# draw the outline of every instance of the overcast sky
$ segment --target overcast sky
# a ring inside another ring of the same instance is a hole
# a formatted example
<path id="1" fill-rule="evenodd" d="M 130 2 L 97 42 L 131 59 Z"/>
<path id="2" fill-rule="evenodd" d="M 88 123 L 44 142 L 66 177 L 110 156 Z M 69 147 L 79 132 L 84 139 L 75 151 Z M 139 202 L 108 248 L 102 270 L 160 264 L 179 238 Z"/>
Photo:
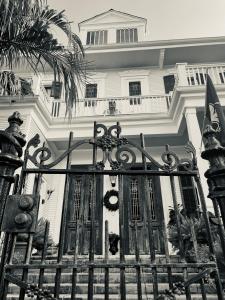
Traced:
<path id="1" fill-rule="evenodd" d="M 147 18 L 148 22 L 148 28 L 150 40 L 157 40 L 179 38 L 184 38 L 214 36 L 225 36 L 225 0 L 137 0 L 66 0 L 47 0 L 50 6 L 58 10 L 66 10 L 65 14 L 67 15 L 70 20 L 74 22 L 74 30 L 78 33 L 77 23 L 105 11 L 111 8 L 139 16 Z"/>

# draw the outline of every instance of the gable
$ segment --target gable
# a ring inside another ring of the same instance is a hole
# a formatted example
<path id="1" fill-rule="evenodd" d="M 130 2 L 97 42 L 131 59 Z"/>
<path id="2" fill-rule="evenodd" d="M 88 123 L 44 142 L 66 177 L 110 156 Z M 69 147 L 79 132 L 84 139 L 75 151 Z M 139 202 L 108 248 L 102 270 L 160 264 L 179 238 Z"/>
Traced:
<path id="1" fill-rule="evenodd" d="M 121 23 L 128 23 L 139 22 L 137 23 L 143 22 L 143 24 L 146 23 L 146 19 L 132 15 L 118 11 L 112 9 L 108 11 L 93 17 L 89 19 L 82 21 L 84 22 L 79 23 L 79 26 L 86 25 L 93 25 L 98 24 L 98 25 L 102 24 Z"/>

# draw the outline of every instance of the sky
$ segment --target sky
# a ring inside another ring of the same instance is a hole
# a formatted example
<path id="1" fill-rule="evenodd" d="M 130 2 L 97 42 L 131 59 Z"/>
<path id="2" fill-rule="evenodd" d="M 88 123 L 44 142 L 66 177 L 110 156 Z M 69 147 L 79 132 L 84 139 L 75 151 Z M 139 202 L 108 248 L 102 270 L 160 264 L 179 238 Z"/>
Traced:
<path id="1" fill-rule="evenodd" d="M 205 37 L 220 36 L 225 36 L 225 0 L 135 0 L 48 0 L 49 6 L 58 10 L 65 10 L 65 13 L 69 20 L 73 22 L 73 30 L 78 34 L 78 28 L 77 24 L 82 21 L 95 15 L 111 9 L 111 8 L 146 18 L 148 23 L 149 40 L 156 40 Z"/>

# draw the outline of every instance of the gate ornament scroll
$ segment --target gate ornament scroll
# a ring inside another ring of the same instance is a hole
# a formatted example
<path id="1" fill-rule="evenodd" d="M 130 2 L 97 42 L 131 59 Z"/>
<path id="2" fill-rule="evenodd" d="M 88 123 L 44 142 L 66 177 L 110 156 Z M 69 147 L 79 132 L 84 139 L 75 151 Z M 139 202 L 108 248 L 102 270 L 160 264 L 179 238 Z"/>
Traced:
<path id="1" fill-rule="evenodd" d="M 97 124 L 95 127 L 95 137 L 91 139 L 86 139 L 76 142 L 53 162 L 46 164 L 45 163 L 53 156 L 49 148 L 45 146 L 37 148 L 31 156 L 29 149 L 32 146 L 37 147 L 40 142 L 38 134 L 29 142 L 25 153 L 28 160 L 32 161 L 35 166 L 44 169 L 49 169 L 55 166 L 65 158 L 66 156 L 79 147 L 85 144 L 89 144 L 93 145 L 98 149 L 102 151 L 102 160 L 97 162 L 93 168 L 103 170 L 107 161 L 108 161 L 112 170 L 122 170 L 135 164 L 137 160 L 136 152 L 138 152 L 144 156 L 153 166 L 162 171 L 173 172 L 179 165 L 183 165 L 186 171 L 194 171 L 197 169 L 196 158 L 196 153 L 191 141 L 185 147 L 185 151 L 193 157 L 191 159 L 185 158 L 180 159 L 175 152 L 171 151 L 168 144 L 166 145 L 166 149 L 161 155 L 161 160 L 163 164 L 155 160 L 152 155 L 135 142 L 131 141 L 124 137 L 120 137 L 122 129 L 119 125 L 114 125 L 108 128 L 102 124 Z"/>

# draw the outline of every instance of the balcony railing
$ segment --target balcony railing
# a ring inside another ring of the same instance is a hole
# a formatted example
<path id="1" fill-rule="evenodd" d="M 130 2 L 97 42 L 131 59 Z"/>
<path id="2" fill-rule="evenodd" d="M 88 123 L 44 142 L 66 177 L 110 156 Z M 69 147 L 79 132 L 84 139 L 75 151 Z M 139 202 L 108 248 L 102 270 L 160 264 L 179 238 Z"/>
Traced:
<path id="1" fill-rule="evenodd" d="M 129 114 L 150 113 L 154 114 L 159 113 L 167 113 L 170 105 L 171 99 L 171 95 L 156 95 L 154 96 L 116 97 L 104 98 L 88 98 L 80 100 L 79 101 L 76 107 L 76 112 L 72 115 L 78 117 L 87 116 L 102 116 L 125 115 Z M 53 100 L 52 103 L 51 115 L 55 118 L 64 118 L 66 111 L 66 106 L 64 102 L 57 100 Z"/>
<path id="2" fill-rule="evenodd" d="M 220 85 L 225 83 L 225 66 L 224 64 L 202 65 L 194 65 L 182 64 L 178 64 L 177 67 L 177 85 L 180 86 L 198 86 L 205 85 L 206 83 L 206 74 L 208 73 L 212 80 L 215 85 Z"/>

